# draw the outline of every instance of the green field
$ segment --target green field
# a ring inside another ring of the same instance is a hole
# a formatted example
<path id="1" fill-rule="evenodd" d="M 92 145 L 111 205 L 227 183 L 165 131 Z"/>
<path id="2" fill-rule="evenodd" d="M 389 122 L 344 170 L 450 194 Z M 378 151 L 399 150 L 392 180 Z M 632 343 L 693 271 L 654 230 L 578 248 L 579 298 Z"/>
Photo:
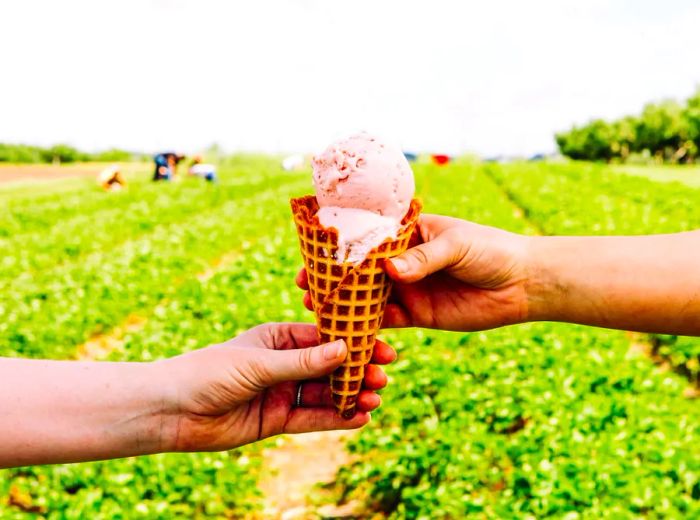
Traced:
<path id="1" fill-rule="evenodd" d="M 340 470 L 335 487 L 339 500 L 358 499 L 370 514 L 400 518 L 458 518 L 470 513 L 476 518 L 700 518 L 700 420 L 697 403 L 682 397 L 689 379 L 629 353 L 631 341 L 626 333 L 559 324 L 540 323 L 470 334 L 418 330 L 390 331 L 383 337 L 399 349 L 400 359 L 387 369 L 391 381 L 371 425 L 349 444 L 358 459 Z M 263 321 L 311 320 L 292 281 L 301 261 L 288 206 L 288 198 L 311 191 L 310 172 L 284 173 L 276 160 L 254 156 L 229 159 L 220 167 L 221 183 L 212 186 L 192 179 L 172 184 L 151 184 L 146 173 L 132 177 L 128 192 L 103 193 L 89 179 L 60 181 L 45 187 L 15 186 L 0 189 L 0 355 L 73 359 L 91 337 L 120 329 L 119 339 L 101 357 L 116 360 L 151 360 L 219 342 Z M 639 234 L 700 228 L 700 189 L 680 183 L 660 183 L 603 166 L 584 164 L 481 164 L 457 162 L 445 167 L 416 163 L 417 187 L 428 212 L 445 213 L 527 234 Z M 251 446 L 228 453 L 162 455 L 96 463 L 15 469 L 0 472 L 0 518 L 104 518 L 241 517 L 259 512 L 260 446 Z M 663 338 L 663 353 L 680 369 L 697 366 L 700 342 L 689 338 Z M 128 321 L 138 321 L 139 327 L 124 328 Z"/>
<path id="2" fill-rule="evenodd" d="M 617 165 L 615 170 L 625 174 L 642 176 L 656 181 L 665 182 L 678 182 L 693 187 L 700 187 L 700 167 L 696 166 L 676 166 L 672 165 L 658 166 L 645 166 L 623 165 Z"/>

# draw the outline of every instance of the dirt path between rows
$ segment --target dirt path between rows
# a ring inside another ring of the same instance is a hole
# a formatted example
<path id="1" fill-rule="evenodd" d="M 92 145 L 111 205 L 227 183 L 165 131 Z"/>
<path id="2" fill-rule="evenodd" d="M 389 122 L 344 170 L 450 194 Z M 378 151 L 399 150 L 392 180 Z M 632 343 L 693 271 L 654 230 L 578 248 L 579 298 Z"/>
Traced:
<path id="1" fill-rule="evenodd" d="M 36 183 L 65 179 L 85 177 L 92 178 L 96 178 L 99 172 L 105 168 L 111 163 L 78 163 L 67 165 L 31 164 L 0 164 L 0 185 L 16 184 L 25 182 Z M 148 167 L 148 163 L 117 163 L 122 165 L 125 175 Z"/>
<path id="2" fill-rule="evenodd" d="M 362 515 L 362 504 L 353 502 L 337 506 L 332 492 L 322 490 L 319 485 L 333 483 L 339 469 L 353 460 L 346 449 L 347 441 L 358 432 L 338 431 L 281 436 L 274 447 L 263 450 L 263 475 L 259 483 L 259 488 L 263 494 L 263 509 L 260 514 L 262 519 L 287 520 L 301 520 L 322 518 L 354 518 Z M 123 347 L 127 336 L 137 332 L 146 326 L 148 317 L 131 314 L 122 323 L 105 333 L 94 335 L 76 348 L 75 358 L 81 360 L 102 360 Z M 213 260 L 208 268 L 195 275 L 200 282 L 205 283 L 223 269 L 237 260 L 241 254 L 240 249 L 234 249 Z M 55 178 L 56 167 L 38 167 L 38 180 Z M 87 169 L 84 165 L 74 171 L 66 172 L 68 176 L 95 175 L 94 170 Z M 0 183 L 5 178 L 3 170 L 0 166 Z M 160 301 L 156 307 L 165 303 Z"/>
<path id="3" fill-rule="evenodd" d="M 127 334 L 134 333 L 144 328 L 148 321 L 147 317 L 134 314 L 129 314 L 122 323 L 116 326 L 106 333 L 93 334 L 88 340 L 76 347 L 75 358 L 79 360 L 104 360 L 113 352 L 119 349 L 124 345 Z M 194 276 L 203 284 L 238 259 L 242 254 L 239 247 L 213 260 L 207 269 Z M 153 308 L 152 312 L 156 312 L 159 307 L 164 306 L 168 299 L 164 299 Z M 180 285 L 181 281 L 176 281 L 175 285 Z"/>
<path id="4" fill-rule="evenodd" d="M 333 483 L 338 469 L 352 461 L 352 457 L 345 448 L 346 444 L 358 432 L 338 431 L 328 431 L 281 437 L 274 448 L 264 450 L 262 454 L 264 473 L 258 487 L 264 495 L 262 518 L 278 520 L 302 520 L 322 518 L 353 518 L 362 515 L 361 503 L 353 502 L 337 506 L 332 493 L 324 492 L 318 485 Z"/>
<path id="5" fill-rule="evenodd" d="M 337 431 L 281 436 L 276 445 L 263 451 L 263 474 L 258 488 L 264 493 L 262 518 L 273 520 L 301 520 L 322 518 L 344 518 L 357 517 L 361 512 L 361 504 L 354 502 L 338 506 L 330 493 L 322 493 L 316 485 L 332 483 L 340 467 L 351 462 L 351 457 L 345 447 L 348 440 L 358 432 Z M 149 320 L 145 317 L 132 314 L 107 333 L 95 335 L 76 348 L 75 358 L 81 360 L 104 360 L 113 352 L 122 348 L 127 336 L 142 329 Z M 237 249 L 224 254 L 210 263 L 210 267 L 195 276 L 204 283 L 239 258 L 242 253 Z"/>
<path id="6" fill-rule="evenodd" d="M 81 164 L 69 166 L 39 165 L 32 164 L 30 165 L 0 165 L 0 184 L 3 184 L 28 181 L 29 182 L 46 182 L 44 181 L 81 177 L 95 177 L 105 165 L 85 164 Z"/>
<path id="7" fill-rule="evenodd" d="M 626 336 L 630 342 L 630 347 L 627 353 L 627 359 L 633 359 L 637 357 L 643 357 L 647 359 L 655 365 L 660 372 L 673 372 L 678 376 L 688 381 L 688 385 L 683 392 L 683 396 L 688 399 L 700 399 L 700 388 L 679 366 L 674 366 L 670 357 L 655 352 L 654 343 L 648 335 L 642 333 L 632 332 L 626 332 Z"/>

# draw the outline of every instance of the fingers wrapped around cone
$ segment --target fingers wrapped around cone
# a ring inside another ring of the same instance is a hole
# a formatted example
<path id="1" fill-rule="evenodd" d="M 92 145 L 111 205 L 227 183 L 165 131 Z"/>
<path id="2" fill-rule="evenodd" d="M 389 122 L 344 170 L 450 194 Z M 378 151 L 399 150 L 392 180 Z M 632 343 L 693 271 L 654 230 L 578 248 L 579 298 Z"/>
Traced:
<path id="1" fill-rule="evenodd" d="M 340 263 L 336 260 L 338 249 L 338 233 L 334 228 L 326 229 L 321 226 L 316 215 L 319 207 L 314 196 L 306 196 L 291 201 L 305 268 L 304 273 L 297 278 L 297 284 L 309 287 L 309 303 L 315 312 L 320 341 L 325 343 L 343 338 L 348 348 L 347 360 L 331 375 L 331 394 L 338 412 L 345 418 L 352 418 L 357 409 L 366 367 L 372 357 L 376 335 L 379 329 L 391 288 L 391 281 L 384 271 L 384 260 L 400 254 L 406 250 L 420 211 L 420 203 L 414 199 L 395 240 L 387 239 L 378 247 L 370 251 L 366 258 L 358 264 Z"/>

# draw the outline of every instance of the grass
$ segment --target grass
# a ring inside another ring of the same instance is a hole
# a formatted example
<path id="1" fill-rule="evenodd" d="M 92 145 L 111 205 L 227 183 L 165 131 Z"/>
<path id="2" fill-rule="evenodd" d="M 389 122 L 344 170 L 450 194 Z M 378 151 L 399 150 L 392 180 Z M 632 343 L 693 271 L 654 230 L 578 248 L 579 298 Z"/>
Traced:
<path id="1" fill-rule="evenodd" d="M 700 165 L 691 165 L 687 166 L 681 165 L 664 165 L 652 166 L 630 165 L 616 165 L 611 167 L 614 171 L 631 175 L 644 177 L 654 181 L 663 182 L 677 182 L 695 188 L 700 188 Z"/>
<path id="2" fill-rule="evenodd" d="M 357 496 L 369 510 L 397 518 L 456 518 L 471 514 L 478 518 L 591 518 L 690 517 L 700 514 L 700 463 L 696 455 L 700 426 L 696 404 L 681 398 L 686 381 L 672 373 L 661 373 L 646 359 L 627 359 L 628 340 L 623 333 L 559 324 L 533 324 L 481 333 L 465 334 L 418 330 L 391 331 L 384 337 L 400 349 L 400 361 L 387 368 L 391 381 L 372 423 L 353 443 L 356 461 L 342 470 L 337 481 L 342 496 Z M 309 172 L 286 173 L 273 158 L 247 156 L 225 161 L 218 186 L 191 179 L 171 184 L 150 184 L 148 168 L 134 174 L 128 192 L 105 194 L 89 179 L 73 179 L 32 186 L 0 188 L 0 202 L 10 210 L 0 216 L 0 245 L 10 252 L 0 259 L 0 355 L 73 358 L 80 343 L 96 333 L 107 333 L 136 312 L 144 325 L 125 334 L 106 358 L 117 361 L 149 361 L 225 340 L 261 322 L 311 320 L 292 281 L 301 262 L 288 204 L 289 197 L 310 191 Z M 673 232 L 700 226 L 697 192 L 682 184 L 662 184 L 620 173 L 620 168 L 581 163 L 492 165 L 458 163 L 442 166 L 415 164 L 419 193 L 428 211 L 453 215 L 522 233 L 584 234 Z M 189 517 L 240 518 L 260 506 L 256 482 L 262 471 L 257 446 L 224 454 L 170 454 L 95 463 L 28 468 L 0 472 L 0 518 L 35 518 L 32 508 L 46 518 L 154 518 Z M 24 506 L 9 503 L 11 494 L 25 498 Z M 674 169 L 649 169 L 651 177 Z"/>

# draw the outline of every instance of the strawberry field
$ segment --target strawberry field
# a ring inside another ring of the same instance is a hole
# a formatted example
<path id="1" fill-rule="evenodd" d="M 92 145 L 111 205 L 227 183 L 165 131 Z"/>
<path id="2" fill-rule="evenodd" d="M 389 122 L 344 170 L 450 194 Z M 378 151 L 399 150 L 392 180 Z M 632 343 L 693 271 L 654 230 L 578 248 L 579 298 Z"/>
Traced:
<path id="1" fill-rule="evenodd" d="M 684 397 L 684 390 L 697 383 L 700 341 L 689 338 L 633 336 L 620 332 L 560 324 L 539 323 L 469 334 L 418 330 L 388 331 L 383 337 L 399 349 L 399 360 L 387 369 L 391 381 L 371 424 L 349 443 L 355 461 L 340 469 L 333 489 L 339 501 L 359 500 L 368 516 L 403 518 L 458 518 L 471 513 L 476 518 L 690 518 L 700 516 L 699 404 Z M 274 159 L 240 156 L 221 165 L 221 182 L 214 186 L 191 179 L 171 184 L 151 184 L 147 172 L 131 181 L 127 192 L 103 193 L 88 179 L 72 179 L 45 186 L 0 187 L 0 355 L 65 359 L 85 357 L 85 344 L 102 335 L 113 339 L 93 358 L 144 361 L 170 356 L 228 338 L 264 321 L 311 320 L 292 281 L 301 262 L 288 204 L 289 197 L 311 192 L 310 172 L 284 173 Z M 476 164 L 455 162 L 445 167 L 416 163 L 417 188 L 428 212 L 448 214 L 528 234 L 633 234 L 680 231 L 700 227 L 700 190 L 675 183 L 658 183 L 589 164 Z M 170 454 L 95 463 L 24 468 L 0 472 L 0 518 L 90 518 L 255 517 L 261 515 L 261 446 L 251 446 L 228 453 Z M 667 363 L 664 370 L 632 348 L 634 343 L 645 342 Z"/>

